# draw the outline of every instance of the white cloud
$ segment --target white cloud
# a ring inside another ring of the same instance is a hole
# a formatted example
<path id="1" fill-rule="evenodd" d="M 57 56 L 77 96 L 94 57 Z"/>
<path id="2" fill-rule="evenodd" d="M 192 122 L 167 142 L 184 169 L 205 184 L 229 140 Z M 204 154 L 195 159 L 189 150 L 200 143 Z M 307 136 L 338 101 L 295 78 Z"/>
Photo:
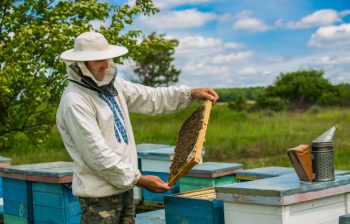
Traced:
<path id="1" fill-rule="evenodd" d="M 233 24 L 233 28 L 239 30 L 244 30 L 252 32 L 263 32 L 268 30 L 269 28 L 269 26 L 262 21 L 258 19 L 253 17 L 253 13 L 250 11 L 244 11 L 239 14 L 238 15 L 238 20 Z"/>
<path id="2" fill-rule="evenodd" d="M 300 21 L 294 22 L 289 22 L 286 24 L 286 28 L 291 29 L 301 29 L 313 27 L 324 26 L 331 25 L 337 22 L 338 22 L 342 21 L 337 11 L 329 9 L 323 9 L 325 10 L 320 10 L 315 12 L 310 15 L 303 17 Z M 278 23 L 276 24 L 281 25 L 279 21 Z"/>
<path id="3" fill-rule="evenodd" d="M 179 41 L 179 45 L 176 49 L 176 53 L 175 58 L 178 58 L 185 61 L 190 60 L 201 59 L 207 57 L 208 55 L 217 54 L 223 51 L 223 44 L 221 40 L 222 39 L 215 38 L 205 37 L 197 35 L 198 36 L 191 36 L 179 38 L 177 38 Z"/>
<path id="4" fill-rule="evenodd" d="M 224 54 L 220 54 L 210 58 L 209 60 L 214 64 L 229 64 L 231 63 L 243 61 L 248 59 L 252 57 L 253 55 L 253 53 L 249 51 L 245 51 L 243 52 L 234 53 Z"/>
<path id="5" fill-rule="evenodd" d="M 328 26 L 319 28 L 311 37 L 308 44 L 310 47 L 323 48 L 335 48 L 335 47 L 344 49 L 345 48 L 349 48 L 350 46 L 350 23 L 346 24 L 342 24 L 338 26 Z"/>
<path id="6" fill-rule="evenodd" d="M 237 43 L 233 42 L 229 42 L 225 44 L 224 47 L 228 49 L 237 49 L 244 48 L 244 45 L 242 44 Z"/>
<path id="7" fill-rule="evenodd" d="M 214 0 L 155 0 L 154 3 L 155 5 L 161 9 L 168 8 L 177 7 L 175 6 L 184 5 L 194 5 L 196 4 L 205 3 L 213 1 Z"/>
<path id="8" fill-rule="evenodd" d="M 344 17 L 350 15 L 350 10 L 345 10 L 340 12 L 339 11 L 339 15 L 342 17 Z"/>
<path id="9" fill-rule="evenodd" d="M 142 24 L 151 28 L 154 30 L 164 29 L 165 30 L 181 29 L 185 29 L 203 26 L 206 23 L 215 19 L 216 15 L 213 13 L 207 13 L 201 12 L 195 9 L 187 9 L 189 10 L 175 11 L 168 11 L 161 13 L 155 15 L 151 17 L 141 16 L 139 20 Z"/>
<path id="10" fill-rule="evenodd" d="M 221 44 L 222 46 L 222 41 L 220 39 L 216 38 L 206 38 L 202 36 L 197 35 L 195 36 L 189 36 L 182 38 L 179 39 L 179 49 L 198 48 L 204 48 L 219 47 Z"/>
<path id="11" fill-rule="evenodd" d="M 247 67 L 240 69 L 238 72 L 238 74 L 245 75 L 254 75 L 258 73 L 256 69 L 252 67 Z"/>

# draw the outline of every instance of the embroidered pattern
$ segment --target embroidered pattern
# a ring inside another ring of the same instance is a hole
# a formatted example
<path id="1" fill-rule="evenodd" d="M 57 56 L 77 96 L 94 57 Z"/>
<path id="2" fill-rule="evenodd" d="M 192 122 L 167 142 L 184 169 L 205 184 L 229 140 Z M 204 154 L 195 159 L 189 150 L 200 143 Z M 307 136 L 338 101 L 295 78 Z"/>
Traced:
<path id="1" fill-rule="evenodd" d="M 115 135 L 117 139 L 118 142 L 121 143 L 121 137 L 126 144 L 128 144 L 128 137 L 126 133 L 125 125 L 125 121 L 123 115 L 119 106 L 114 98 L 111 94 L 104 92 L 100 92 L 99 95 L 99 97 L 105 101 L 107 103 L 111 110 L 113 114 L 114 118 L 114 127 Z M 121 120 L 122 118 L 123 122 Z M 124 121 L 124 126 L 123 124 Z"/>

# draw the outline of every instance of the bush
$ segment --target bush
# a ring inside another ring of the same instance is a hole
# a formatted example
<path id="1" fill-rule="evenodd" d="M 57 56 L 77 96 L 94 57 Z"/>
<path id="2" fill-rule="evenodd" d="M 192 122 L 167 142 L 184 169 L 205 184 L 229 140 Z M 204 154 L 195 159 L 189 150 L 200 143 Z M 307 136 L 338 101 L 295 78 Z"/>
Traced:
<path id="1" fill-rule="evenodd" d="M 259 109 L 266 109 L 274 111 L 281 111 L 287 108 L 289 104 L 288 100 L 285 100 L 279 97 L 274 97 L 262 96 L 258 98 L 256 102 L 256 108 Z"/>
<path id="2" fill-rule="evenodd" d="M 235 100 L 231 100 L 228 102 L 228 106 L 230 110 L 242 111 L 246 110 L 247 105 L 246 102 L 246 101 L 242 95 L 238 96 Z"/>

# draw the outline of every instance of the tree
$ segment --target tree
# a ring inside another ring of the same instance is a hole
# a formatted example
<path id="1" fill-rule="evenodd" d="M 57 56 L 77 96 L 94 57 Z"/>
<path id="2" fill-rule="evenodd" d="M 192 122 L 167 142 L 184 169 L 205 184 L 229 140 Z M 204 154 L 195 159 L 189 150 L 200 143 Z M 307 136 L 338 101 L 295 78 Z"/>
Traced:
<path id="1" fill-rule="evenodd" d="M 174 59 L 175 47 L 178 46 L 178 41 L 174 39 L 168 40 L 165 39 L 165 34 L 156 35 L 158 34 L 153 33 L 144 38 L 141 43 L 142 51 L 139 51 L 137 55 L 135 55 L 134 59 L 135 63 L 134 72 L 136 73 L 137 77 L 135 81 L 143 84 L 149 86 L 167 86 L 176 83 L 180 74 L 180 70 L 177 70 L 172 63 Z"/>
<path id="2" fill-rule="evenodd" d="M 277 79 L 273 86 L 269 86 L 266 91 L 266 97 L 279 97 L 290 102 L 293 108 L 306 108 L 316 103 L 321 96 L 326 92 L 330 92 L 333 91 L 333 86 L 328 80 L 323 77 L 324 72 L 319 70 L 302 70 L 288 73 L 281 73 Z"/>
<path id="3" fill-rule="evenodd" d="M 134 17 L 139 14 L 150 15 L 159 11 L 153 4 L 151 0 L 136 0 L 135 5 L 131 6 L 127 4 L 116 6 L 103 1 L 93 0 L 89 1 L 79 0 L 72 1 L 38 0 L 1 0 L 0 5 L 0 98 L 0 149 L 6 148 L 13 141 L 17 133 L 24 133 L 35 143 L 42 142 L 48 131 L 55 122 L 55 112 L 59 98 L 66 84 L 65 71 L 65 65 L 59 58 L 60 53 L 72 47 L 74 39 L 78 34 L 90 30 L 95 30 L 90 21 L 109 21 L 107 25 L 102 25 L 98 31 L 104 34 L 110 43 L 117 43 L 127 47 L 130 51 L 129 58 L 136 53 L 140 47 L 137 43 L 138 37 L 142 36 L 142 31 L 132 30 L 121 33 L 125 26 L 133 23 Z"/>

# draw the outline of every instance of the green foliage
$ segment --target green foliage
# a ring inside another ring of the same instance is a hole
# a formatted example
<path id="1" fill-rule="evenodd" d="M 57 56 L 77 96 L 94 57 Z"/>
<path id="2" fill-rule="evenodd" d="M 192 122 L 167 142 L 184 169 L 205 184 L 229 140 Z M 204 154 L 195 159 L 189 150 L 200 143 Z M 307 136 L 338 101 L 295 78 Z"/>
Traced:
<path id="1" fill-rule="evenodd" d="M 238 111 L 242 111 L 246 110 L 247 106 L 247 104 L 245 98 L 241 95 L 239 95 L 239 96 L 235 98 L 237 99 L 231 100 L 229 101 L 228 104 L 229 109 Z"/>
<path id="2" fill-rule="evenodd" d="M 220 97 L 218 102 L 228 102 L 236 99 L 237 97 L 242 96 L 247 100 L 256 100 L 260 95 L 264 95 L 266 88 L 267 87 L 249 87 L 245 88 L 216 88 L 215 90 L 219 95 Z"/>
<path id="3" fill-rule="evenodd" d="M 350 132 L 350 114 L 346 108 L 323 108 L 317 113 L 303 113 L 299 111 L 284 111 L 277 113 L 267 110 L 249 113 L 232 111 L 226 105 L 214 104 L 211 113 L 206 136 L 204 161 L 217 161 L 243 163 L 248 168 L 267 166 L 292 166 L 286 154 L 286 149 L 302 144 L 308 144 L 318 136 L 334 125 L 338 124 L 334 139 L 335 165 L 336 169 L 350 169 L 350 147 L 348 139 Z M 178 131 L 185 120 L 200 104 L 195 103 L 192 107 L 174 114 L 168 114 L 153 116 L 130 114 L 137 144 L 143 143 L 166 144 L 175 145 Z M 0 155 L 12 158 L 15 164 L 54 161 L 71 161 L 56 130 L 53 130 L 47 140 L 41 145 L 37 147 L 28 145 L 27 138 L 19 139 L 13 150 L 5 151 Z"/>
<path id="4" fill-rule="evenodd" d="M 310 107 L 309 112 L 313 114 L 317 114 L 320 113 L 321 109 L 321 107 L 316 105 L 314 105 Z"/>
<path id="5" fill-rule="evenodd" d="M 256 102 L 256 108 L 259 109 L 266 109 L 274 111 L 281 111 L 287 108 L 289 103 L 288 100 L 283 99 L 279 97 L 259 96 Z"/>
<path id="6" fill-rule="evenodd" d="M 99 31 L 105 35 L 109 42 L 124 45 L 130 50 L 130 54 L 125 57 L 131 56 L 144 47 L 137 44 L 137 38 L 143 34 L 136 29 L 121 33 L 125 26 L 133 23 L 135 16 L 139 14 L 150 15 L 159 11 L 153 4 L 151 0 L 137 0 L 134 6 L 126 5 L 116 6 L 103 1 L 94 0 L 88 1 L 80 0 L 72 1 L 36 0 L 18 1 L 2 0 L 0 4 L 0 11 L 1 15 L 0 24 L 0 94 L 1 98 L 0 105 L 0 149 L 7 148 L 15 139 L 16 133 L 23 133 L 31 139 L 33 143 L 41 143 L 46 136 L 49 129 L 55 122 L 54 116 L 59 98 L 66 84 L 64 63 L 58 60 L 60 54 L 73 46 L 74 37 L 83 32 L 93 29 L 90 21 L 110 21 L 108 25 L 102 25 Z"/>
<path id="7" fill-rule="evenodd" d="M 273 86 L 269 86 L 266 92 L 267 96 L 279 97 L 283 99 L 288 100 L 291 104 L 292 108 L 306 108 L 316 103 L 320 99 L 323 94 L 328 93 L 333 91 L 333 87 L 329 81 L 323 77 L 324 73 L 323 71 L 313 70 L 301 70 L 297 71 L 288 73 L 282 73 L 277 79 Z"/>
<path id="8" fill-rule="evenodd" d="M 160 34 L 152 33 L 143 39 L 140 45 L 142 50 L 138 51 L 133 58 L 135 62 L 134 72 L 136 73 L 137 77 L 134 81 L 149 86 L 157 87 L 160 86 L 168 86 L 177 82 L 181 70 L 177 70 L 173 64 L 172 65 L 174 59 L 175 47 L 178 46 L 178 41 L 174 39 L 169 40 L 165 39 L 165 34 Z"/>

